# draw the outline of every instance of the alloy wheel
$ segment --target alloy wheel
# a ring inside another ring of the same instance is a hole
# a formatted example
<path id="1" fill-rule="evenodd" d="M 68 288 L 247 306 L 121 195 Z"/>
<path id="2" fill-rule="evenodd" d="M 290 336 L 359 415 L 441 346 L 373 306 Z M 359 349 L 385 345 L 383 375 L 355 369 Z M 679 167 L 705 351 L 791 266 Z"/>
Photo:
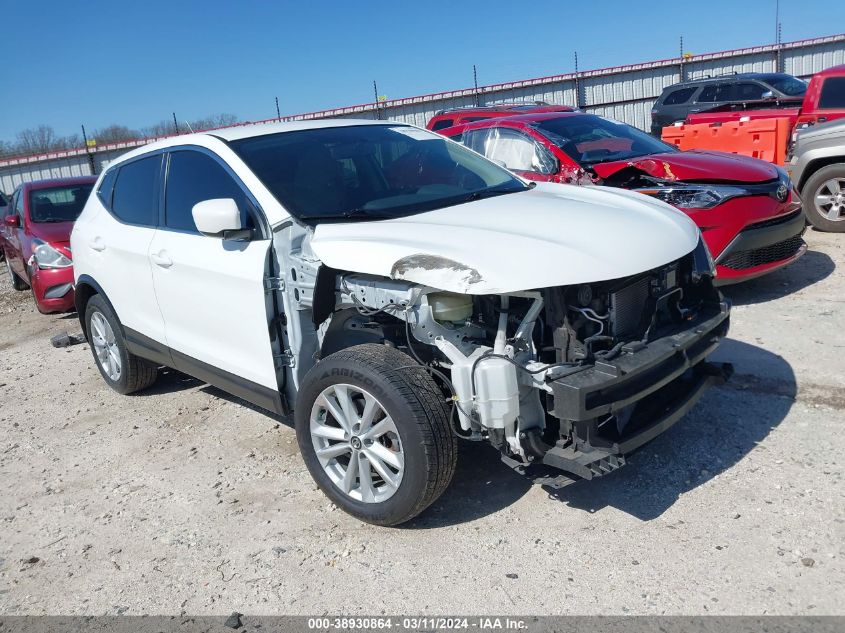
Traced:
<path id="1" fill-rule="evenodd" d="M 814 198 L 816 206 L 820 214 L 827 219 L 833 221 L 840 221 L 845 220 L 845 178 L 833 178 L 824 182 L 817 190 Z"/>
<path id="2" fill-rule="evenodd" d="M 111 326 L 102 313 L 94 311 L 90 319 L 91 340 L 98 360 L 103 370 L 111 380 L 117 382 L 121 376 L 121 362 L 119 349 L 116 343 L 115 336 Z"/>
<path id="3" fill-rule="evenodd" d="M 404 450 L 395 423 L 379 401 L 370 393 L 349 384 L 335 384 L 323 390 L 315 400 L 310 417 L 310 433 L 316 455 L 321 466 L 333 483 L 350 498 L 367 503 L 380 503 L 392 497 L 400 486 L 404 472 Z"/>

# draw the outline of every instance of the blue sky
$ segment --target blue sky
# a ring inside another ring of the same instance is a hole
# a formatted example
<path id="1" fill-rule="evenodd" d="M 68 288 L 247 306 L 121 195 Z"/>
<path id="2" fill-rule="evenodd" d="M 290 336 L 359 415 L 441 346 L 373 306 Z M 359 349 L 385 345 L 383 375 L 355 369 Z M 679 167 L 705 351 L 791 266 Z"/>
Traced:
<path id="1" fill-rule="evenodd" d="M 115 123 L 137 128 L 156 123 L 175 111 L 180 121 L 228 111 L 245 120 L 275 117 L 274 97 L 278 95 L 283 115 L 372 101 L 372 80 L 377 79 L 380 93 L 392 98 L 471 86 L 473 64 L 477 65 L 480 84 L 573 71 L 572 52 L 578 50 L 580 68 L 587 69 L 677 56 L 679 35 L 684 35 L 685 50 L 694 54 L 773 42 L 775 29 L 775 0 L 627 1 L 582 2 L 541 0 L 501 2 L 337 0 L 296 2 L 141 0 L 135 1 L 0 0 L 4 35 L 0 42 L 5 93 L 0 102 L 0 139 L 13 140 L 18 130 L 44 123 L 53 126 L 60 135 L 78 133 L 80 124 L 91 130 Z M 842 0 L 779 0 L 784 42 L 845 31 L 833 16 L 842 15 Z"/>

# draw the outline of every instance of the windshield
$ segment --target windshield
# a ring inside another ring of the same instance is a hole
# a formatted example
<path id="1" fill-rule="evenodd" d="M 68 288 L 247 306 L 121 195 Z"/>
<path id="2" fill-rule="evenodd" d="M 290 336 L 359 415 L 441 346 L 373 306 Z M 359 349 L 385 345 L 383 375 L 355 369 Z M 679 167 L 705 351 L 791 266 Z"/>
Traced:
<path id="1" fill-rule="evenodd" d="M 765 82 L 776 90 L 787 96 L 802 96 L 806 93 L 807 87 L 806 83 L 796 78 L 789 75 L 774 75 L 765 78 Z"/>
<path id="2" fill-rule="evenodd" d="M 321 128 L 254 137 L 234 141 L 229 144 L 286 209 L 295 217 L 309 223 L 337 220 L 362 220 L 401 217 L 491 196 L 523 191 L 529 187 L 502 168 L 460 145 L 431 132 L 401 125 L 361 125 L 355 126 Z"/>
<path id="3" fill-rule="evenodd" d="M 663 142 L 629 125 L 596 115 L 578 114 L 539 121 L 533 124 L 535 128 L 580 165 L 587 166 L 604 162 L 628 159 L 658 153 L 676 151 L 674 147 Z"/>
<path id="4" fill-rule="evenodd" d="M 93 184 L 77 184 L 79 185 L 63 186 L 33 190 L 29 192 L 30 220 L 36 223 L 43 223 L 75 221 L 81 212 L 89 195 L 93 188 Z"/>

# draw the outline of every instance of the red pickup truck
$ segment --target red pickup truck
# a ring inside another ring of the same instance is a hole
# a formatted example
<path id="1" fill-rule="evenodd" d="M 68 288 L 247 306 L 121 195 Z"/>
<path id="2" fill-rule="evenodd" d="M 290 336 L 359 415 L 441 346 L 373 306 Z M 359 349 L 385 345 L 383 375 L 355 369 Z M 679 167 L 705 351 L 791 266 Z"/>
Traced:
<path id="1" fill-rule="evenodd" d="M 686 124 L 719 123 L 739 120 L 784 117 L 790 119 L 790 131 L 845 117 L 845 65 L 839 65 L 824 70 L 814 75 L 802 100 L 752 101 L 719 106 L 706 111 L 687 115 Z"/>

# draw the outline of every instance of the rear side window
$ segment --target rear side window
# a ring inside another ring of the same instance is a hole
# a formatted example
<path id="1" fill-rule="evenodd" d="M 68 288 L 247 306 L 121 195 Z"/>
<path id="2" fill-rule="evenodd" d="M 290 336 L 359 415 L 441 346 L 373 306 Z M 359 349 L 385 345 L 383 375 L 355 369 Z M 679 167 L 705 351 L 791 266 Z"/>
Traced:
<path id="1" fill-rule="evenodd" d="M 192 216 L 192 209 L 197 203 L 207 200 L 225 198 L 230 198 L 235 200 L 241 212 L 242 228 L 255 228 L 249 212 L 249 202 L 243 190 L 227 171 L 214 159 L 204 153 L 188 150 L 171 152 L 170 157 L 165 197 L 165 224 L 168 228 L 185 231 L 198 232 Z"/>
<path id="2" fill-rule="evenodd" d="M 97 191 L 98 198 L 107 209 L 111 210 L 112 206 L 112 195 L 118 169 L 113 169 L 106 172 Z"/>
<path id="3" fill-rule="evenodd" d="M 838 108 L 845 108 L 845 77 L 832 77 L 825 79 L 822 88 L 819 103 L 819 108 L 827 109 Z"/>
<path id="4" fill-rule="evenodd" d="M 666 97 L 663 102 L 663 105 L 678 105 L 687 103 L 696 90 L 695 86 L 671 91 Z"/>
<path id="5" fill-rule="evenodd" d="M 435 122 L 432 128 L 433 132 L 438 130 L 447 128 L 453 125 L 453 119 L 442 119 Z"/>
<path id="6" fill-rule="evenodd" d="M 112 212 L 117 218 L 125 223 L 146 226 L 156 226 L 157 218 L 161 156 L 156 155 L 125 164 L 120 167 L 115 181 L 111 208 Z"/>
<path id="7" fill-rule="evenodd" d="M 696 102 L 715 102 L 727 100 L 728 98 L 729 85 L 723 84 L 716 84 L 712 85 L 709 85 L 703 88 Z"/>

